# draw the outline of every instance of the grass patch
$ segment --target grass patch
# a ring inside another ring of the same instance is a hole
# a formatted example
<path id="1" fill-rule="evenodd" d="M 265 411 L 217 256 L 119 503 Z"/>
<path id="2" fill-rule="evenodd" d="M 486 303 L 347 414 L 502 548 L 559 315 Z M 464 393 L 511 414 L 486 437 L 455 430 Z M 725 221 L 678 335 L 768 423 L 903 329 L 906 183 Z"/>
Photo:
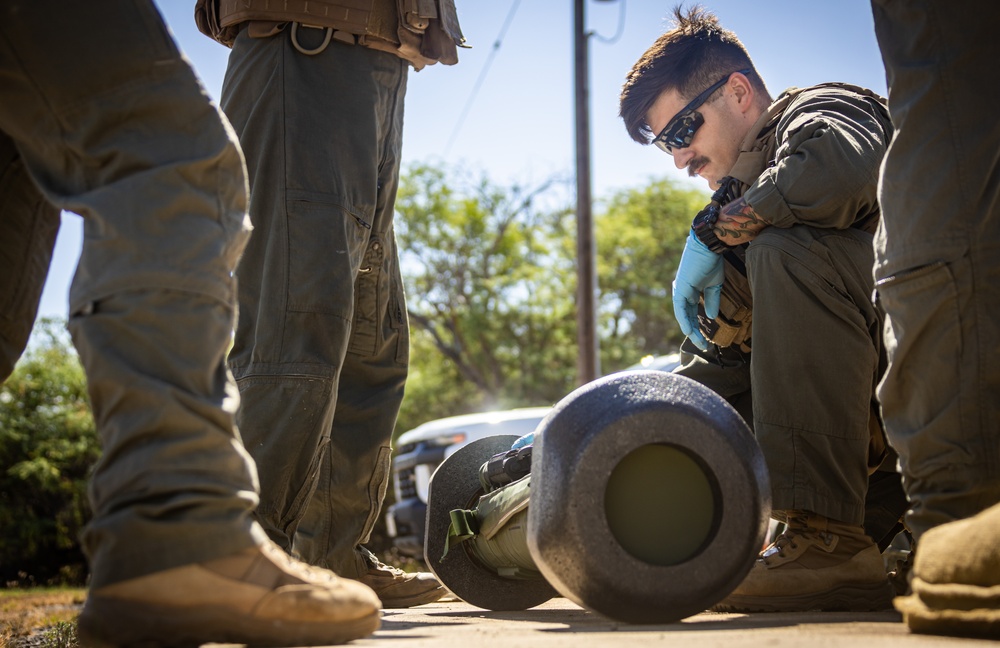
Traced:
<path id="1" fill-rule="evenodd" d="M 34 648 L 74 648 L 78 645 L 76 637 L 76 619 L 86 596 L 86 590 L 82 588 L 33 588 L 29 589 L 0 589 L 0 648 L 13 648 L 30 645 Z"/>

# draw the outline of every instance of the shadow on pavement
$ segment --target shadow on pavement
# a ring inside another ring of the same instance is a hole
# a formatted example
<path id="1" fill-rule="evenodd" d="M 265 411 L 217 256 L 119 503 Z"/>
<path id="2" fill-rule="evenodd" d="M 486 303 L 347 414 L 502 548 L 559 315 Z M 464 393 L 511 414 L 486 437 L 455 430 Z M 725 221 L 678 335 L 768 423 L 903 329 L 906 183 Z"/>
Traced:
<path id="1" fill-rule="evenodd" d="M 620 622 L 583 609 L 531 609 L 523 611 L 500 612 L 487 610 L 439 611 L 430 612 L 419 622 L 402 622 L 397 626 L 388 615 L 383 617 L 383 629 L 404 629 L 426 625 L 430 619 L 439 619 L 442 625 L 470 623 L 477 619 L 489 619 L 498 621 L 558 624 L 563 627 L 539 628 L 536 631 L 557 633 L 568 632 L 647 632 L 659 630 L 674 632 L 697 631 L 742 631 L 755 629 L 778 628 L 824 624 L 901 624 L 901 615 L 893 610 L 874 612 L 830 612 L 772 613 L 743 614 L 706 612 L 670 624 L 632 624 Z"/>

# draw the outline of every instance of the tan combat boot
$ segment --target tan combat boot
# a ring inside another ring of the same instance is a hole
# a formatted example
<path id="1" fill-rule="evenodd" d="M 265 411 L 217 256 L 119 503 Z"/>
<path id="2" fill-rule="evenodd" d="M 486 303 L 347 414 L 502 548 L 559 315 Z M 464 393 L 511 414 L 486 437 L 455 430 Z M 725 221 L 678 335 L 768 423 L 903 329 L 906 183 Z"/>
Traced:
<path id="1" fill-rule="evenodd" d="M 370 587 L 378 596 L 384 608 L 405 608 L 430 603 L 438 600 L 447 592 L 433 574 L 426 572 L 409 573 L 395 567 L 384 564 L 369 552 L 365 551 L 365 556 L 369 566 L 368 572 L 358 577 L 358 581 Z"/>
<path id="2" fill-rule="evenodd" d="M 788 529 L 760 554 L 744 581 L 728 597 L 711 609 L 718 611 L 753 612 L 782 612 L 816 610 L 839 610 L 856 611 L 890 609 L 894 592 L 888 580 L 883 561 L 878 548 L 859 526 L 849 525 L 805 511 L 787 511 Z"/>
<path id="3" fill-rule="evenodd" d="M 1000 528 L 1000 503 L 972 517 L 948 523 L 927 530 L 920 539 L 913 563 L 912 595 L 895 599 L 895 606 L 903 614 L 905 622 L 912 632 L 920 633 L 1000 639 Z"/>
<path id="4" fill-rule="evenodd" d="M 234 643 L 261 646 L 327 645 L 345 642 L 372 634 L 380 625 L 379 599 L 369 588 L 293 559 L 271 542 L 226 557 L 170 569 L 102 587 L 89 593 L 78 623 L 81 645 L 89 647 L 125 646 L 132 645 L 166 646 L 199 645 L 203 643 Z"/>

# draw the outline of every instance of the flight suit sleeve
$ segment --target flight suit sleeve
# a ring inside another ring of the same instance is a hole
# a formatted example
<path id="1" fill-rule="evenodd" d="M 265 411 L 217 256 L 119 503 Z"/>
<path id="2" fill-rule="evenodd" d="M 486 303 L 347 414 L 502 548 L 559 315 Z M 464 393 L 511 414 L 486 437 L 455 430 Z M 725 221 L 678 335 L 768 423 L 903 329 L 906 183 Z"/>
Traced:
<path id="1" fill-rule="evenodd" d="M 744 198 L 761 218 L 774 226 L 787 228 L 797 224 L 840 229 L 851 227 L 855 221 L 877 210 L 877 187 L 879 168 L 891 136 L 891 125 L 872 100 L 847 91 L 827 90 L 803 93 L 793 101 L 780 120 L 776 132 L 778 143 L 774 161 L 745 192 Z"/>

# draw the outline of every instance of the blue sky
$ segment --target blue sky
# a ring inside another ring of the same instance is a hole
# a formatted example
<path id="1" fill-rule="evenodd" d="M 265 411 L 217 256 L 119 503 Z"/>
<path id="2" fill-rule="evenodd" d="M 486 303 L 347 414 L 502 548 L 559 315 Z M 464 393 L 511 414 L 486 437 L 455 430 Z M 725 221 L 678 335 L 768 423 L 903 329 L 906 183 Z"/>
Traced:
<path id="1" fill-rule="evenodd" d="M 403 164 L 440 162 L 486 174 L 495 182 L 539 183 L 553 175 L 571 175 L 575 168 L 573 61 L 573 0 L 456 0 L 463 31 L 472 49 L 460 50 L 460 63 L 452 67 L 437 65 L 409 75 L 404 132 Z M 804 86 L 826 81 L 850 82 L 885 94 L 885 76 L 875 38 L 869 0 L 707 0 L 702 3 L 742 39 L 773 96 L 789 86 Z M 614 44 L 592 39 L 590 56 L 592 191 L 596 201 L 618 189 L 638 187 L 652 178 L 669 177 L 705 190 L 705 185 L 675 169 L 670 158 L 652 147 L 639 146 L 628 137 L 617 115 L 617 96 L 627 70 L 668 25 L 668 16 L 676 2 L 652 0 L 585 0 L 588 29 L 607 39 L 621 32 Z M 229 50 L 198 33 L 193 18 L 194 0 L 154 0 L 161 13 L 213 99 L 218 100 Z M 82 227 L 78 216 L 66 213 L 39 313 L 66 318 L 68 287 L 80 252 Z M 514 12 L 503 40 L 495 49 L 498 36 L 513 8 Z M 482 73 L 492 52 L 493 59 L 484 78 Z M 483 82 L 473 98 L 472 90 L 481 77 Z"/>

